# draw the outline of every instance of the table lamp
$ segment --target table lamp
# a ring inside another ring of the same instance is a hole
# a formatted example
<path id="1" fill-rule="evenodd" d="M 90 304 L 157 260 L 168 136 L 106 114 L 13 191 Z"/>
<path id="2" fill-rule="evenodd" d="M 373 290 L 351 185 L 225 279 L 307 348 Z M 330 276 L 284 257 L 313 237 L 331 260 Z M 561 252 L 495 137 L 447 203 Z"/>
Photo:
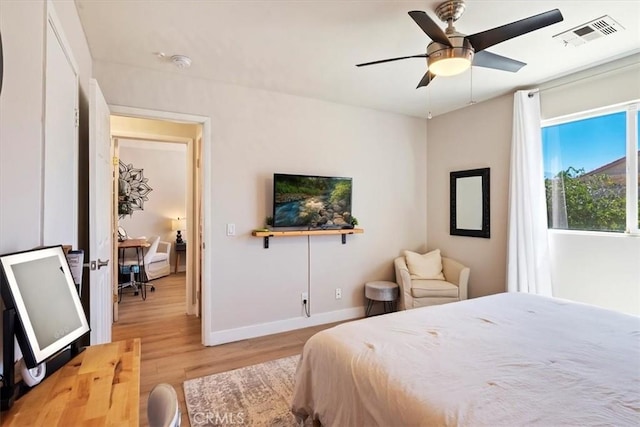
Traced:
<path id="1" fill-rule="evenodd" d="M 179 217 L 175 220 L 173 220 L 172 225 L 172 229 L 173 231 L 177 231 L 176 239 L 176 243 L 179 244 L 183 243 L 181 232 L 182 230 L 186 230 L 187 225 L 186 218 L 181 218 Z"/>

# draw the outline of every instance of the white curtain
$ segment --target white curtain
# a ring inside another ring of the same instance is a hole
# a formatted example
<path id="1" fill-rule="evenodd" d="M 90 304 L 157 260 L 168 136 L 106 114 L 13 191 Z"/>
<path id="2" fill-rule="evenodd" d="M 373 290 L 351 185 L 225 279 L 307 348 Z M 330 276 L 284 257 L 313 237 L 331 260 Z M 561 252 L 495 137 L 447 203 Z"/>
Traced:
<path id="1" fill-rule="evenodd" d="M 524 292 L 552 296 L 552 289 L 547 229 L 547 216 L 545 190 L 544 185 L 539 93 L 535 91 L 517 91 L 514 97 L 514 106 L 510 172 L 508 243 L 507 278 L 507 291 L 512 292 Z"/>

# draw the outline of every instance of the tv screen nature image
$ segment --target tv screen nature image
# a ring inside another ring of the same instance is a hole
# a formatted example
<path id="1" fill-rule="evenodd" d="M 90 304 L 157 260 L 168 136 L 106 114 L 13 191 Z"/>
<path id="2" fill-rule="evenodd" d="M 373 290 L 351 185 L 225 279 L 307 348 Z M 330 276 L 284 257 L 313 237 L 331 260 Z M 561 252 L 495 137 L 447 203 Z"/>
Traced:
<path id="1" fill-rule="evenodd" d="M 280 227 L 338 228 L 350 224 L 351 212 L 352 178 L 330 177 L 274 174 L 274 205 L 273 226 Z"/>

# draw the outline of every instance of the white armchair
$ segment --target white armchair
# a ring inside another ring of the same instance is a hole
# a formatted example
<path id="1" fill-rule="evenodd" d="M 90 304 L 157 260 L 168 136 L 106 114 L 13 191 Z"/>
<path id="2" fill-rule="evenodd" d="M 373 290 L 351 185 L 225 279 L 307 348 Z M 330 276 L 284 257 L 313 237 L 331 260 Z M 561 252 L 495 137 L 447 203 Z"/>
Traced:
<path id="1" fill-rule="evenodd" d="M 428 280 L 416 278 L 412 278 L 404 255 L 394 260 L 396 280 L 400 287 L 399 308 L 404 310 L 418 307 L 434 305 L 463 300 L 467 299 L 467 289 L 470 269 L 462 264 L 450 258 L 445 257 L 441 257 L 442 269 L 444 280 Z"/>
<path id="2" fill-rule="evenodd" d="M 155 237 L 150 239 L 149 238 L 150 245 L 144 257 L 145 269 L 148 280 L 151 280 L 166 276 L 170 274 L 170 264 L 171 242 L 160 241 L 160 237 Z"/>

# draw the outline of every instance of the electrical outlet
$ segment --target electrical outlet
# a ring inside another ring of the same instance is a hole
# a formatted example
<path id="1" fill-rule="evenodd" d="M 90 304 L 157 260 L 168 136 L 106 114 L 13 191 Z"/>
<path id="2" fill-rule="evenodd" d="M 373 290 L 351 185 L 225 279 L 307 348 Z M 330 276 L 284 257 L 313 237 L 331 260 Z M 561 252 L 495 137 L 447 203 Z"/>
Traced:
<path id="1" fill-rule="evenodd" d="M 227 236 L 235 236 L 235 224 L 231 223 L 228 223 L 227 226 Z"/>
<path id="2" fill-rule="evenodd" d="M 335 299 L 338 300 L 342 298 L 342 292 L 341 288 L 336 288 L 335 291 Z"/>
<path id="3" fill-rule="evenodd" d="M 301 295 L 301 300 L 302 304 L 307 303 L 309 302 L 308 293 L 309 292 L 302 292 Z"/>

